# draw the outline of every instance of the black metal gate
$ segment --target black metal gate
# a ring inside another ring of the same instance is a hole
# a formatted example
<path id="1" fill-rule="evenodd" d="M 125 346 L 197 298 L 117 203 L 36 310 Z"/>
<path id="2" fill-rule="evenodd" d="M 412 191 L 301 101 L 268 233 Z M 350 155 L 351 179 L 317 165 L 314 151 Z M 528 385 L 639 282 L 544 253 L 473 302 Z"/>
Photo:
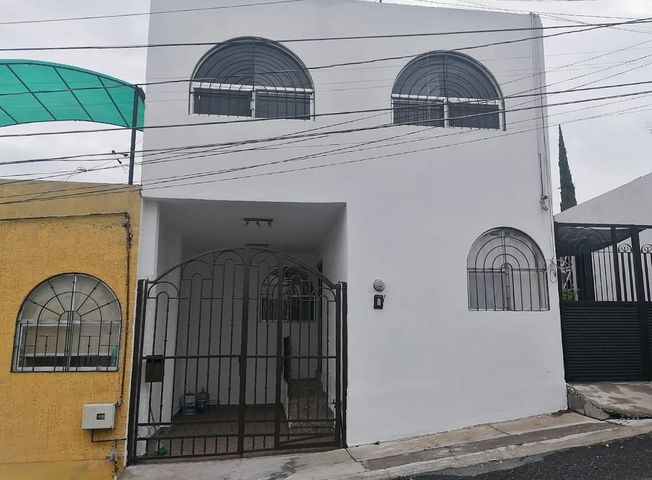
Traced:
<path id="1" fill-rule="evenodd" d="M 216 456 L 275 450 L 338 447 L 345 444 L 346 353 L 346 283 L 333 283 L 317 270 L 297 259 L 272 250 L 246 247 L 239 249 L 222 250 L 195 257 L 169 270 L 154 281 L 139 281 L 129 434 L 129 460 Z"/>
<path id="2" fill-rule="evenodd" d="M 556 224 L 556 242 L 558 255 L 561 320 L 566 380 L 570 382 L 595 381 L 652 381 L 651 323 L 652 319 L 652 294 L 651 290 L 652 260 L 652 232 L 648 226 L 625 225 Z"/>

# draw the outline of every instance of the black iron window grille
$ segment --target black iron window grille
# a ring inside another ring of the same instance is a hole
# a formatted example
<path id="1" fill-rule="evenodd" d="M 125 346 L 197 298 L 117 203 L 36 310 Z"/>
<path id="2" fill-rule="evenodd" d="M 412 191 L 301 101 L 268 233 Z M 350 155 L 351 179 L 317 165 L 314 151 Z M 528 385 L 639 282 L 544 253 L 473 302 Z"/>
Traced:
<path id="1" fill-rule="evenodd" d="M 505 129 L 504 104 L 502 94 L 495 79 L 485 67 L 468 56 L 452 52 L 439 52 L 435 51 L 424 54 L 412 60 L 400 73 L 393 87 L 392 96 L 393 122 L 397 124 L 436 127 L 459 127 L 493 129 Z"/>
<path id="2" fill-rule="evenodd" d="M 82 274 L 63 274 L 44 281 L 32 290 L 23 303 L 18 316 L 14 345 L 13 368 L 14 372 L 65 371 L 117 371 L 120 341 L 121 313 L 119 302 L 112 290 L 98 278 Z"/>
<path id="3" fill-rule="evenodd" d="M 314 102 L 314 88 L 312 80 L 305 65 L 286 47 L 266 39 L 250 37 L 243 37 L 224 42 L 210 52 L 201 60 L 192 77 L 191 88 L 192 112 L 198 114 L 277 119 L 292 119 L 309 120 L 313 112 Z"/>
<path id="4" fill-rule="evenodd" d="M 318 317 L 320 310 L 320 296 L 306 272 L 293 268 L 286 268 L 284 272 L 282 295 L 283 297 L 282 312 L 284 322 L 314 322 Z M 280 285 L 278 271 L 274 269 L 265 279 L 262 283 L 260 291 L 260 322 L 276 322 L 281 314 L 279 294 Z"/>
<path id="5" fill-rule="evenodd" d="M 532 239 L 522 232 L 509 228 L 498 228 L 488 231 L 475 241 L 470 251 L 467 262 L 469 309 L 477 311 L 540 311 L 549 310 L 549 301 L 546 262 L 540 249 Z"/>

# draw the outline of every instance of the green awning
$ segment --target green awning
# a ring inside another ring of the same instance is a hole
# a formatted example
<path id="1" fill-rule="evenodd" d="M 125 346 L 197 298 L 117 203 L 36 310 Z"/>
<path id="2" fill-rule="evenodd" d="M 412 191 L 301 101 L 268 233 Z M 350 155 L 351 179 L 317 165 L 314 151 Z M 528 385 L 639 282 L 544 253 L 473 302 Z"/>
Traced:
<path id="1" fill-rule="evenodd" d="M 85 121 L 102 123 L 125 127 L 132 127 L 135 89 L 139 92 L 137 128 L 142 130 L 144 123 L 144 96 L 138 87 L 115 78 L 96 72 L 67 65 L 30 60 L 0 60 L 0 127 L 27 123 L 57 121 Z"/>

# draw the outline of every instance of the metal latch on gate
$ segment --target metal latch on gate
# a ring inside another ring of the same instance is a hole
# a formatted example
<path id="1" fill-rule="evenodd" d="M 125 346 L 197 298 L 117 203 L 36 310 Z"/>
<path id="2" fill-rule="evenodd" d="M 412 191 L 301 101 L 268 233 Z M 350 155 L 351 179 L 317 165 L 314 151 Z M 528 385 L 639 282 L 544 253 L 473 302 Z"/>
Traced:
<path id="1" fill-rule="evenodd" d="M 164 378 L 164 356 L 160 355 L 152 355 L 146 357 L 145 374 L 145 382 L 152 383 L 163 382 Z"/>

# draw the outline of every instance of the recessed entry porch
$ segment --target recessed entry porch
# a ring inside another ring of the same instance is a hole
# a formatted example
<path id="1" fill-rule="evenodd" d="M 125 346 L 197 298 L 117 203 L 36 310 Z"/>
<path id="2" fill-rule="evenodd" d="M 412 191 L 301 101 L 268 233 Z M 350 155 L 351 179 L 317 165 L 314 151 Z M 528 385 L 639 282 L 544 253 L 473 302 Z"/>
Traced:
<path id="1" fill-rule="evenodd" d="M 343 204 L 303 204 L 240 202 L 167 201 L 157 204 L 156 215 L 157 234 L 156 275 L 140 282 L 134 386 L 134 414 L 130 427 L 129 460 L 228 455 L 273 450 L 341 446 L 345 440 L 345 383 L 346 353 L 344 349 L 346 286 L 342 281 L 345 274 L 345 209 Z"/>

